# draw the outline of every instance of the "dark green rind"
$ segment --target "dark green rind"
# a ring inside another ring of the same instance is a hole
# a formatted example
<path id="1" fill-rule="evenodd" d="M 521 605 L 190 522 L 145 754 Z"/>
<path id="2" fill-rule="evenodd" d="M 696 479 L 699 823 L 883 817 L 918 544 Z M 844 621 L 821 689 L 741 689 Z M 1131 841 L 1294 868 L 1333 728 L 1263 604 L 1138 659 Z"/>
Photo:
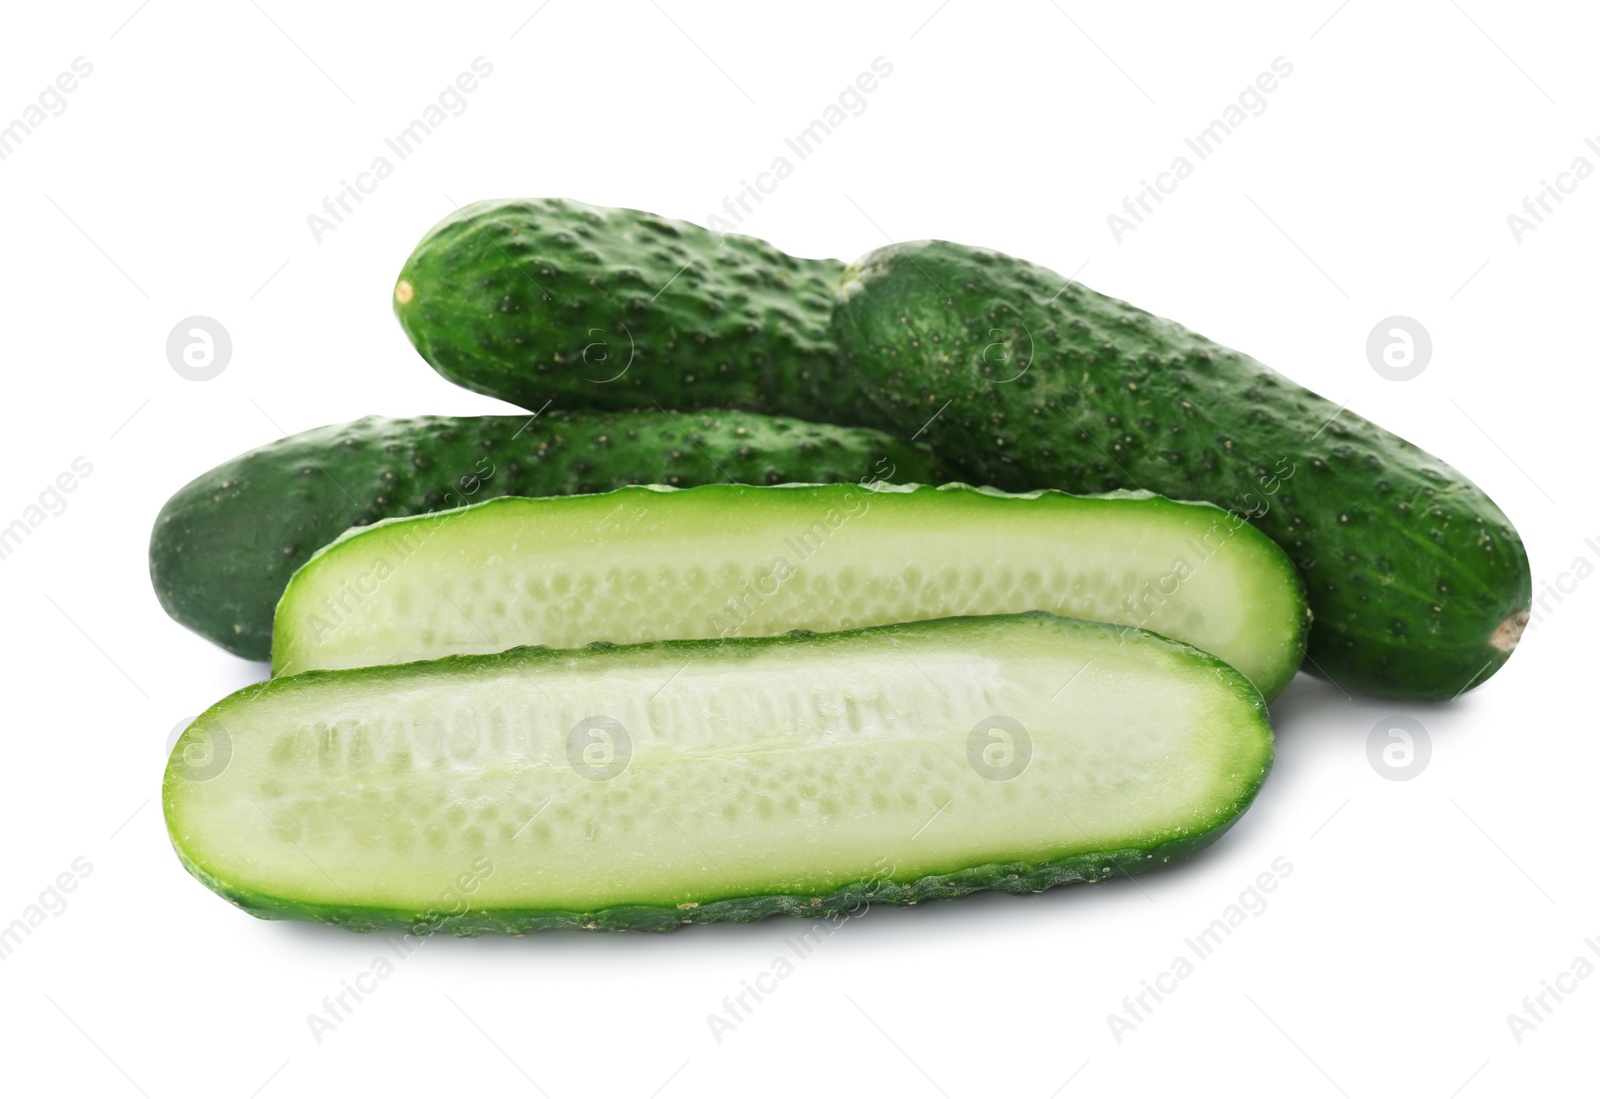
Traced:
<path id="1" fill-rule="evenodd" d="M 666 413 L 655 409 L 636 413 L 546 411 L 541 416 L 372 418 L 310 430 L 246 453 L 200 476 L 171 497 L 155 520 L 149 553 L 151 579 L 162 606 L 176 621 L 248 660 L 269 660 L 273 612 L 294 570 L 347 529 L 388 518 L 435 512 L 503 495 L 542 496 L 594 493 L 634 484 L 697 485 L 715 483 L 855 482 L 870 479 L 920 482 L 939 479 L 939 470 L 922 451 L 875 432 L 737 412 Z"/>
<path id="2" fill-rule="evenodd" d="M 179 781 L 170 761 L 163 782 L 163 809 L 174 849 L 183 867 L 207 888 L 256 918 L 321 922 L 359 932 L 398 929 L 421 935 L 442 932 L 468 938 L 487 932 L 517 934 L 552 929 L 664 932 L 695 924 L 752 921 L 780 915 L 817 919 L 857 912 L 865 904 L 913 905 L 923 900 L 952 899 L 976 892 L 1037 893 L 1059 885 L 1094 882 L 1170 863 L 1201 850 L 1222 836 L 1252 804 L 1274 762 L 1275 748 L 1265 700 L 1247 678 L 1216 657 L 1162 636 L 1034 612 L 991 618 L 952 618 L 914 625 L 957 629 L 1006 618 L 1044 618 L 1068 628 L 1100 631 L 1120 645 L 1129 639 L 1158 645 L 1183 654 L 1209 669 L 1252 708 L 1261 736 L 1260 763 L 1237 798 L 1187 834 L 1179 832 L 1150 845 L 1105 852 L 1072 853 L 1045 860 L 997 862 L 949 868 L 947 872 L 897 878 L 893 872 L 822 894 L 781 893 L 713 899 L 688 907 L 634 904 L 579 911 L 540 909 L 483 909 L 408 911 L 354 904 L 322 904 L 263 894 L 214 875 L 191 859 L 172 830 Z M 222 699 L 194 721 L 190 729 L 220 725 L 229 708 L 261 696 L 324 681 L 391 680 L 413 673 L 559 660 L 581 650 L 553 650 L 533 645 L 486 655 L 463 655 L 410 664 L 303 673 L 254 684 Z M 787 638 L 819 635 L 798 632 L 778 637 L 653 642 L 636 646 L 590 645 L 588 650 L 655 649 L 673 653 L 679 659 L 713 658 L 723 644 L 747 647 L 783 644 Z M 842 631 L 840 635 L 896 630 L 896 625 Z M 182 737 L 173 749 L 172 760 L 182 759 L 186 742 Z"/>
<path id="3" fill-rule="evenodd" d="M 1398 437 L 1288 381 L 1253 359 L 1036 265 L 991 251 L 935 241 L 892 246 L 867 255 L 846 275 L 834 324 L 847 361 L 861 366 L 888 427 L 906 436 L 918 431 L 965 476 L 1011 490 L 1051 486 L 1079 493 L 1137 486 L 1178 498 L 1203 499 L 1237 510 L 1284 547 L 1304 575 L 1314 616 L 1307 667 L 1342 686 L 1394 697 L 1446 700 L 1488 679 L 1510 656 L 1531 604 L 1531 578 L 1525 549 L 1512 524 L 1486 494 L 1462 474 Z"/>
<path id="4" fill-rule="evenodd" d="M 549 401 L 609 409 L 734 407 L 758 411 L 782 408 L 785 414 L 830 423 L 865 424 L 875 417 L 857 383 L 841 377 L 829 330 L 832 297 L 843 263 L 790 257 L 766 242 L 632 210 L 599 207 L 558 199 L 482 201 L 463 207 L 429 232 L 406 262 L 397 281 L 394 307 L 401 324 L 420 354 L 443 376 L 460 385 L 536 410 Z"/>

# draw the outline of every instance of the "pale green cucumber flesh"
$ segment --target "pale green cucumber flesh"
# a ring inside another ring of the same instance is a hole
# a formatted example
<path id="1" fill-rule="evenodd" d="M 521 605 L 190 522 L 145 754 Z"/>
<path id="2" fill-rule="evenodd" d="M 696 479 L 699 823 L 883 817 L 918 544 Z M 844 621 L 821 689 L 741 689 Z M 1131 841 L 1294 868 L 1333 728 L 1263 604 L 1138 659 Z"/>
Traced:
<path id="1" fill-rule="evenodd" d="M 237 692 L 198 719 L 176 745 L 163 786 L 168 830 L 184 864 L 207 885 L 258 916 L 316 918 L 363 928 L 391 925 L 473 932 L 563 925 L 663 929 L 688 922 L 834 910 L 853 897 L 904 903 L 991 887 L 1018 891 L 1156 865 L 1218 836 L 1253 799 L 1274 754 L 1263 699 L 1243 677 L 1214 657 L 1156 635 L 1039 614 L 945 619 L 831 634 L 510 652 L 280 678 Z"/>
<path id="2" fill-rule="evenodd" d="M 1221 509 L 1140 494 L 1076 497 L 1054 492 L 1013 495 L 961 486 L 725 486 L 670 491 L 642 488 L 555 499 L 501 499 L 447 513 L 380 523 L 352 532 L 315 556 L 293 577 L 277 610 L 273 632 L 275 673 L 388 664 L 535 644 L 564 649 L 588 643 L 772 635 L 795 629 L 826 631 L 961 615 L 1005 614 L 1033 610 L 1151 630 L 1217 655 L 1249 677 L 1270 700 L 1299 667 L 1309 617 L 1301 583 L 1287 556 L 1263 534 Z"/>

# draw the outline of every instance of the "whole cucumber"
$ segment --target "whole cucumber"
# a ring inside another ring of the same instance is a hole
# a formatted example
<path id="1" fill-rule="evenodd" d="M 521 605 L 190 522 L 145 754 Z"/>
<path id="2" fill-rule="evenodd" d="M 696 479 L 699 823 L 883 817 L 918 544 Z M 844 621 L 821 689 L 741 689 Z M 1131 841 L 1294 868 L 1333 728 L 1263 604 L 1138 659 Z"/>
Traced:
<path id="1" fill-rule="evenodd" d="M 1036 265 L 999 253 L 938 240 L 881 248 L 853 266 L 841 287 L 835 331 L 847 361 L 858 365 L 884 415 L 880 427 L 925 439 L 968 478 L 1013 491 L 1047 486 L 1078 492 L 1142 488 L 1177 498 L 1206 500 L 1238 510 L 1287 550 L 1306 580 L 1313 617 L 1307 667 L 1344 687 L 1397 697 L 1446 700 L 1485 680 L 1509 657 L 1529 616 L 1531 581 L 1527 554 L 1513 525 L 1489 497 L 1461 473 L 1404 440 L 1286 380 L 1254 359 Z"/>
<path id="2" fill-rule="evenodd" d="M 395 313 L 417 350 L 444 378 L 535 411 L 549 401 L 612 409 L 733 407 L 762 411 L 769 401 L 788 415 L 834 423 L 864 425 L 874 416 L 857 382 L 841 376 L 829 331 L 833 292 L 844 265 L 840 261 L 797 259 L 756 238 L 721 234 L 645 212 L 606 208 L 558 199 L 482 201 L 460 209 L 430 231 L 403 266 L 394 290 Z"/>
<path id="3" fill-rule="evenodd" d="M 149 554 L 151 579 L 162 606 L 175 620 L 238 655 L 255 660 L 270 659 L 273 611 L 295 569 L 345 530 L 387 518 L 442 510 L 498 496 L 544 496 L 599 492 L 633 484 L 661 484 L 684 487 L 714 483 L 850 482 L 875 479 L 924 482 L 942 479 L 923 452 L 876 432 L 733 412 L 668 413 L 652 410 L 638 413 L 546 413 L 540 416 L 365 418 L 356 422 L 313 429 L 250 451 L 200 476 L 170 498 L 153 524 Z"/>

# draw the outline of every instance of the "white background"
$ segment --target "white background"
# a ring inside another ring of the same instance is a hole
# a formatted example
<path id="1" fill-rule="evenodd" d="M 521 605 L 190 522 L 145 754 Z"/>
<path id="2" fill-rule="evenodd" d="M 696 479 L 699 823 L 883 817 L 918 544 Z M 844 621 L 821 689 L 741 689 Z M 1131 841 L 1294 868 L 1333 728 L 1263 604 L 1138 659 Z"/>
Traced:
<path id="1" fill-rule="evenodd" d="M 382 1092 L 648 1096 L 655 1094 L 1132 1095 L 1222 1090 L 1244 1095 L 1487 1096 L 1589 1093 L 1600 979 L 1587 980 L 1519 1043 L 1506 1020 L 1600 936 L 1593 840 L 1593 642 L 1600 585 L 1577 581 L 1491 683 L 1449 705 L 1385 704 L 1302 677 L 1274 708 L 1281 760 L 1251 813 L 1204 857 L 1165 873 L 1036 895 L 873 910 L 842 928 L 719 1044 L 706 1016 L 769 967 L 798 923 L 697 928 L 662 937 L 575 934 L 428 942 L 319 1044 L 306 1016 L 370 966 L 381 942 L 328 928 L 259 922 L 225 905 L 182 872 L 166 840 L 157 790 L 172 727 L 263 672 L 169 622 L 150 591 L 144 558 L 150 523 L 167 495 L 214 463 L 283 434 L 366 414 L 485 413 L 504 407 L 444 383 L 410 350 L 389 309 L 392 278 L 417 238 L 456 203 L 494 196 L 565 196 L 704 221 L 881 55 L 894 72 L 741 226 L 796 254 L 852 257 L 892 239 L 941 236 L 1018 253 L 1204 331 L 1449 459 L 1496 497 L 1527 539 L 1538 590 L 1600 552 L 1593 484 L 1597 179 L 1587 180 L 1519 243 L 1505 217 L 1599 136 L 1594 16 L 1576 5 L 1324 0 L 1314 4 L 810 3 L 779 8 L 677 1 L 539 5 L 125 0 L 108 4 L 12 6 L 0 42 L 0 121 L 14 116 L 79 55 L 94 72 L 0 167 L 7 389 L 0 526 L 17 517 L 79 455 L 94 471 L 1 567 L 7 699 L 0 925 L 20 916 L 80 856 L 93 870 L 0 967 L 0 1087 L 43 1094 L 260 1096 Z M 1116 242 L 1105 218 L 1281 55 L 1294 73 L 1140 228 Z M 305 219 L 480 55 L 494 74 L 337 229 L 317 243 Z M 1294 867 L 1258 913 L 1119 1043 L 1106 1021 L 1280 855 Z M 180 379 L 163 351 L 169 329 L 193 313 L 217 317 L 233 335 L 233 361 L 213 382 Z M 1409 383 L 1380 378 L 1363 351 L 1369 329 L 1393 313 L 1416 317 L 1433 333 L 1433 361 Z M 1392 782 L 1367 762 L 1368 731 L 1395 714 L 1426 725 L 1433 757 L 1418 778 Z"/>

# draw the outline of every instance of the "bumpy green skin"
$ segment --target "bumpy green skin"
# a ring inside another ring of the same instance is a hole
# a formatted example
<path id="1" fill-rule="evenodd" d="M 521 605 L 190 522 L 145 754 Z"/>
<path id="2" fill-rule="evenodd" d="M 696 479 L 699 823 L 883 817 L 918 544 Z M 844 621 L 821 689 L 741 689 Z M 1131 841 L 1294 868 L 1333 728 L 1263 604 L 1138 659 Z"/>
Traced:
<path id="1" fill-rule="evenodd" d="M 462 208 L 428 233 L 404 265 L 396 284 L 394 311 L 417 350 L 444 378 L 535 411 L 547 401 L 613 409 L 735 407 L 843 424 L 865 424 L 873 415 L 858 385 L 841 377 L 829 330 L 833 291 L 844 266 L 839 261 L 797 259 L 756 238 L 720 233 L 639 211 L 599 207 L 558 199 L 483 201 Z"/>
<path id="2" fill-rule="evenodd" d="M 549 411 L 539 416 L 389 419 L 374 417 L 300 433 L 241 455 L 200 476 L 174 495 L 158 515 L 150 538 L 150 576 L 161 605 L 174 619 L 232 652 L 252 660 L 269 660 L 273 612 L 294 570 L 347 529 L 388 518 L 440 511 L 499 496 L 546 496 L 601 492 L 631 484 L 697 485 L 732 481 L 753 484 L 854 482 L 875 479 L 913 483 L 942 480 L 939 470 L 922 451 L 875 432 L 736 412 L 668 413 L 653 409 L 635 413 Z"/>
<path id="3" fill-rule="evenodd" d="M 936 241 L 893 246 L 874 252 L 852 267 L 841 287 L 835 332 L 848 361 L 860 366 L 885 417 L 880 426 L 926 439 L 969 478 L 1014 491 L 1047 486 L 1080 493 L 1139 487 L 1177 498 L 1208 500 L 1244 514 L 1288 551 L 1305 577 L 1314 617 L 1306 666 L 1347 689 L 1421 699 L 1448 699 L 1488 678 L 1509 656 L 1531 604 L 1528 558 L 1513 525 L 1487 495 L 1459 472 L 1391 433 L 1293 384 L 1258 362 L 1161 318 L 1073 283 L 1054 272 L 996 252 Z"/>

